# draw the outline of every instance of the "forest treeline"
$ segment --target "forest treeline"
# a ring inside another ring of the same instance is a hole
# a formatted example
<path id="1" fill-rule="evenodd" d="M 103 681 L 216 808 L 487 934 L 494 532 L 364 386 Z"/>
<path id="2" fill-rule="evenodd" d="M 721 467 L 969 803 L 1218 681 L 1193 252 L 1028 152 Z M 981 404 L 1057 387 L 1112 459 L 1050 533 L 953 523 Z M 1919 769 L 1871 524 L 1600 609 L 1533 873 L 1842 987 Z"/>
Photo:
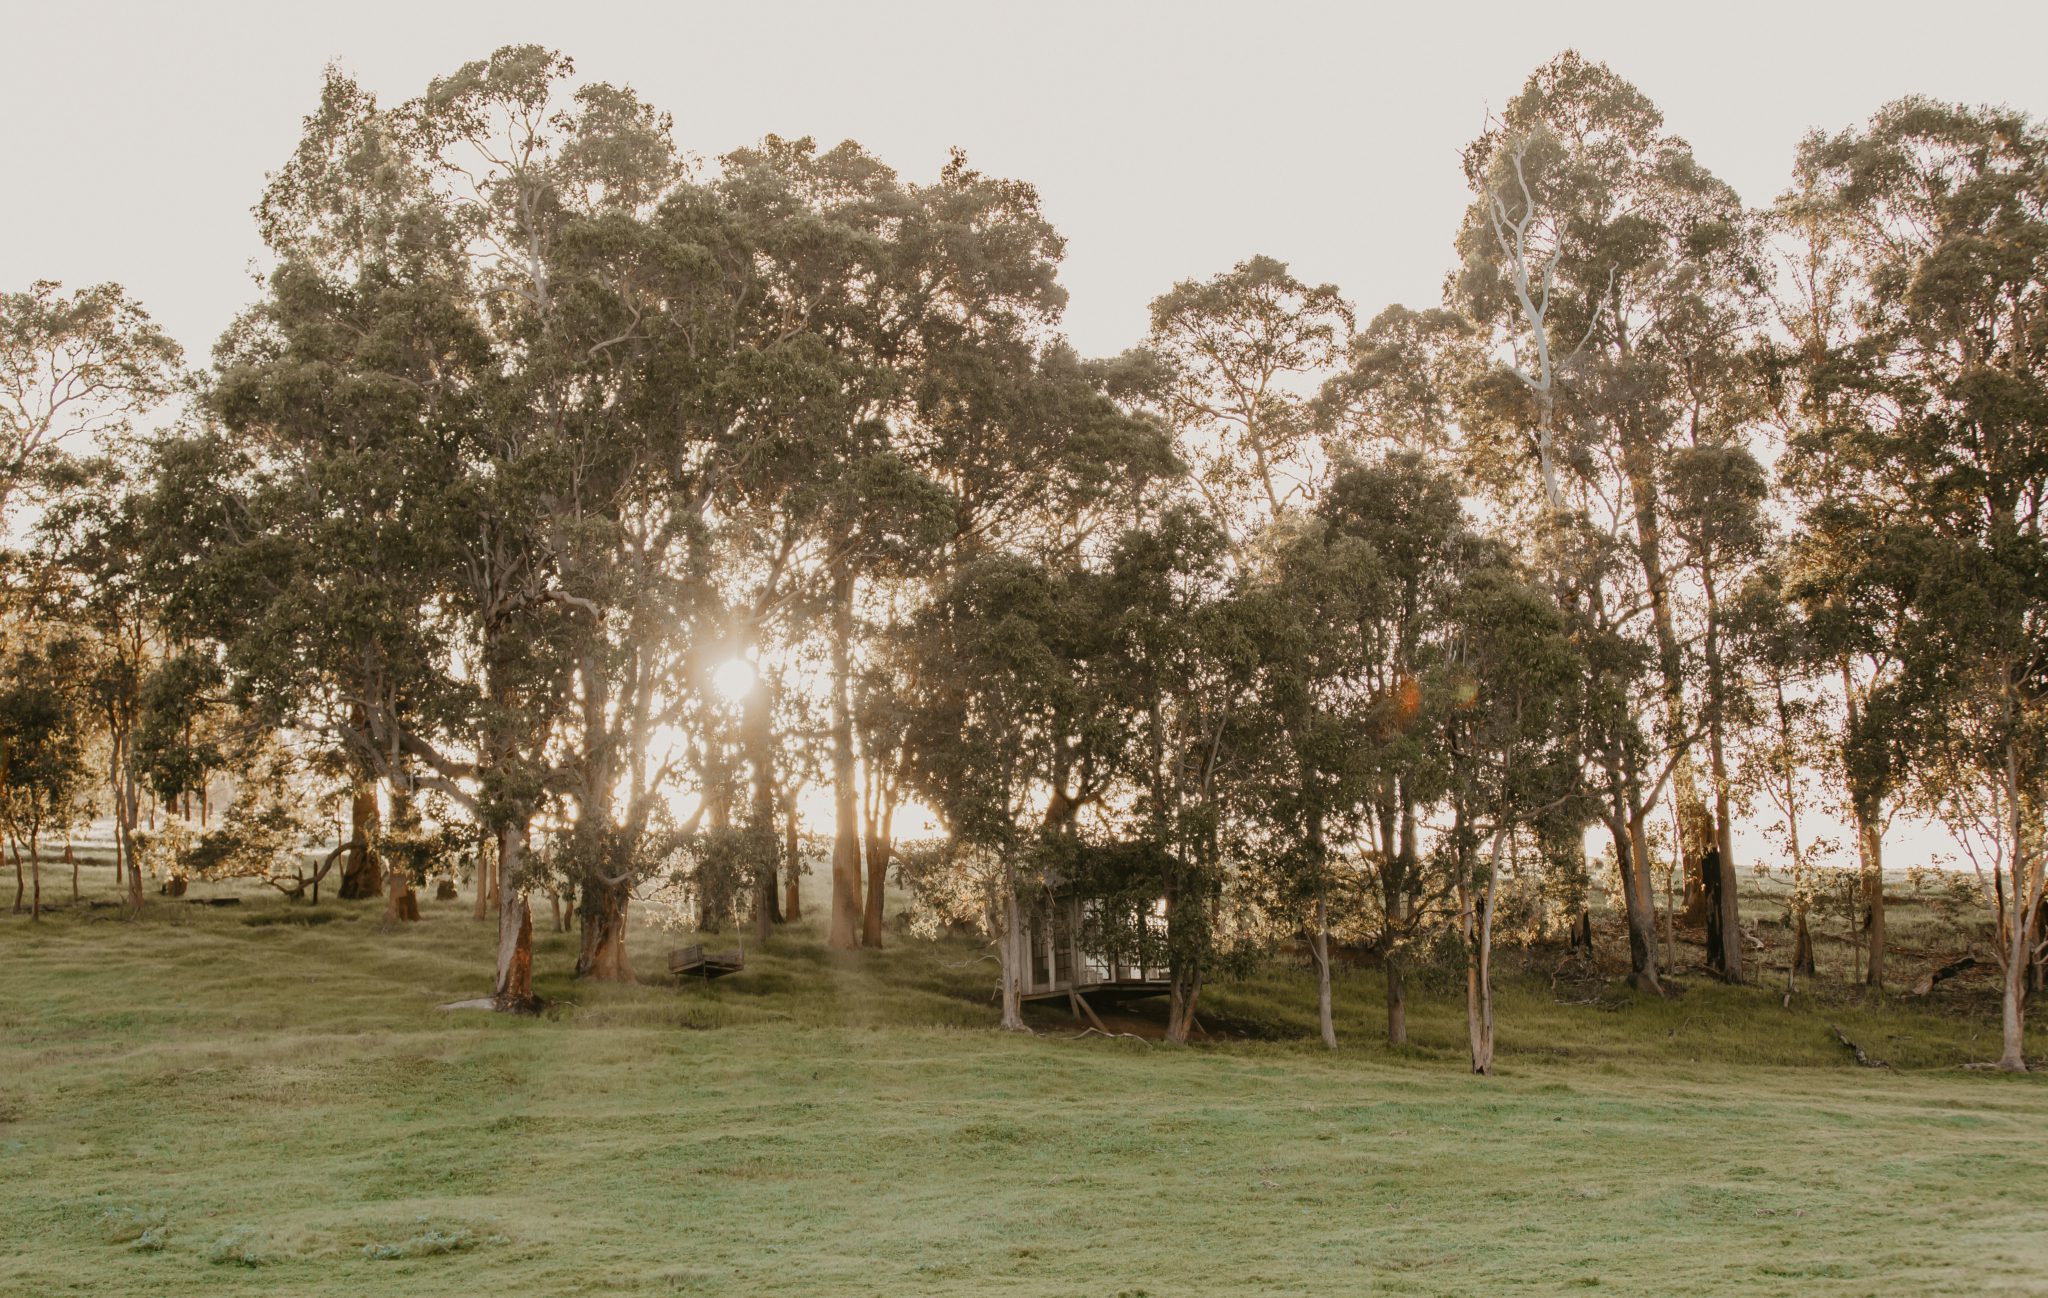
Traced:
<path id="1" fill-rule="evenodd" d="M 2040 516 L 2048 452 L 2048 132 L 2019 113 L 1904 98 L 1862 124 L 1799 139 L 1781 199 L 1749 209 L 1626 80 L 1570 52 L 1539 68 L 1461 157 L 1471 201 L 1448 246 L 1442 302 L 1372 313 L 1264 255 L 1165 288 L 1128 353 L 1084 359 L 1060 335 L 1062 242 L 1029 183 L 985 175 L 957 150 L 931 183 L 911 182 L 857 145 L 771 137 L 703 163 L 630 88 L 581 81 L 559 53 L 505 47 L 386 107 L 337 69 L 254 211 L 270 261 L 260 292 L 196 371 L 122 288 L 38 284 L 0 299 L 0 502 L 8 538 L 0 772 L 19 908 L 40 909 L 48 846 L 94 814 L 109 820 L 128 904 L 189 878 L 263 877 L 291 894 L 383 895 L 402 921 L 428 878 L 463 873 L 498 907 L 497 1003 L 531 1003 L 535 898 L 570 902 L 584 977 L 629 980 L 628 906 L 652 894 L 766 939 L 801 907 L 798 798 L 830 792 L 831 944 L 880 945 L 892 869 L 934 919 L 984 930 L 1001 953 L 1003 1023 L 1019 1026 L 1025 917 L 1058 890 L 1104 899 L 1172 982 L 1169 1037 L 1186 1039 L 1203 983 L 1257 952 L 1300 941 L 1318 970 L 1327 1043 L 1333 944 L 1368 945 L 1386 966 L 1389 1037 L 1404 1039 L 1405 972 L 1445 951 L 1465 968 L 1473 1068 L 1491 1069 L 1494 943 L 1592 940 L 1591 889 L 1608 888 L 1640 990 L 1664 990 L 1676 923 L 1704 926 L 1712 971 L 1745 977 L 1735 822 L 1769 825 L 1807 971 L 1807 919 L 1830 858 L 1854 862 L 1870 983 L 1886 980 L 1884 850 L 1894 815 L 1942 824 L 1975 865 L 2003 994 L 2003 1066 L 2021 1068 L 2024 1009 L 2042 968 L 2048 579 Z M 944 841 L 898 845 L 895 815 L 928 808 Z"/>

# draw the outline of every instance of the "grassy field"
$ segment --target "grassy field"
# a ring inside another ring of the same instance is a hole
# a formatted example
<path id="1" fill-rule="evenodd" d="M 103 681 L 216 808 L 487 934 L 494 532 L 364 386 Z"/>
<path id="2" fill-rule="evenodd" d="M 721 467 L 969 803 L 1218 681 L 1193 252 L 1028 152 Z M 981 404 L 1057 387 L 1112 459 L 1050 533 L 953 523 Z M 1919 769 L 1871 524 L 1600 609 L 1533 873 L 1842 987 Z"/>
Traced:
<path id="1" fill-rule="evenodd" d="M 1565 1292 L 1822 1295 L 2048 1293 L 2048 1079 L 1964 1072 L 1958 1062 L 1996 1054 L 1995 1008 L 1972 996 L 1898 1004 L 1827 989 L 1782 1004 L 1782 991 L 1691 983 L 1675 1002 L 1641 1001 L 1610 984 L 1556 991 L 1541 973 L 1516 973 L 1502 992 L 1500 1077 L 1464 1074 L 1461 1003 L 1440 991 L 1417 996 L 1407 1050 L 1378 1044 L 1380 982 L 1368 971 L 1341 980 L 1339 1053 L 1312 1046 L 1313 988 L 1306 973 L 1278 967 L 1205 996 L 1206 1014 L 1244 1037 L 1183 1049 L 1087 1036 L 1054 1014 L 1028 1039 L 993 1032 L 992 966 L 971 943 L 898 941 L 884 953 L 833 954 L 812 930 L 782 935 L 740 975 L 713 986 L 596 988 L 569 982 L 570 938 L 539 938 L 540 991 L 558 1006 L 539 1019 L 442 1012 L 436 1006 L 482 990 L 492 933 L 459 902 L 429 903 L 421 925 L 387 929 L 374 903 L 307 906 L 252 892 L 232 908 L 154 902 L 138 923 L 106 907 L 0 919 L 0 1293 L 385 1295 L 1436 1294 Z M 1828 1029 L 1835 1022 L 1893 1069 L 1857 1069 Z M 664 938 L 640 934 L 635 959 L 653 973 Z"/>

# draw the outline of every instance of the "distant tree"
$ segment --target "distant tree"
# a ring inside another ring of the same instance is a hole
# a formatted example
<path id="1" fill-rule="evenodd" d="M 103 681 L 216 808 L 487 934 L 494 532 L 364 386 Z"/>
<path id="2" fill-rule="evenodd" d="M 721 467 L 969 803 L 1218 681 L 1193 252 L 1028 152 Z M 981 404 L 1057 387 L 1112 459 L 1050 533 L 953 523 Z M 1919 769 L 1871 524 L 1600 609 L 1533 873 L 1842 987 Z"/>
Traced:
<path id="1" fill-rule="evenodd" d="M 1503 555 L 1480 552 L 1466 565 L 1449 605 L 1444 651 L 1430 689 L 1445 695 L 1443 750 L 1450 818 L 1443 848 L 1453 860 L 1460 928 L 1466 955 L 1468 1041 L 1473 1072 L 1491 1074 L 1494 1056 L 1494 1017 L 1491 963 L 1504 848 L 1516 834 L 1535 832 L 1554 820 L 1578 821 L 1567 805 L 1580 794 L 1572 729 L 1577 724 L 1585 671 L 1568 622 L 1548 592 L 1522 575 Z"/>
<path id="2" fill-rule="evenodd" d="M 1274 258 L 1256 255 L 1209 279 L 1181 281 L 1151 304 L 1148 344 L 1170 367 L 1172 378 L 1165 405 L 1176 436 L 1176 450 L 1191 467 L 1191 479 L 1213 519 L 1240 542 L 1305 494 L 1318 472 L 1310 400 L 1316 380 L 1342 355 L 1355 315 L 1333 284 L 1305 284 Z"/>
<path id="3" fill-rule="evenodd" d="M 2042 512 L 2048 479 L 2048 359 L 2042 322 L 2048 309 L 2048 133 L 2020 114 L 1906 99 L 1883 109 L 1865 128 L 1809 137 L 1800 150 L 1796 207 L 1810 211 L 1859 273 L 1854 342 L 1841 357 L 1867 418 L 1847 431 L 1849 506 L 1866 548 L 1896 556 L 1887 584 L 1903 615 L 1887 624 L 1899 674 L 1862 705 L 1893 724 L 1881 728 L 1921 798 L 1961 839 L 1979 867 L 1996 924 L 2005 1013 L 2001 1067 L 2021 1070 L 2028 969 L 2042 956 L 2039 920 L 2048 878 L 2041 792 L 2048 777 L 2048 680 L 2040 653 L 2048 627 L 2048 566 L 2043 559 Z"/>
<path id="4" fill-rule="evenodd" d="M 1743 950 L 1739 927 L 1733 813 L 1736 785 L 1730 742 L 1747 728 L 1754 702 L 1751 674 L 1759 665 L 1743 653 L 1752 641 L 1745 623 L 1756 618 L 1775 620 L 1777 610 L 1759 604 L 1774 588 L 1745 582 L 1765 559 L 1771 543 L 1763 512 L 1772 488 L 1760 463 L 1742 446 L 1705 442 L 1671 452 L 1665 471 L 1665 492 L 1680 561 L 1689 568 L 1701 595 L 1703 715 L 1708 751 L 1715 831 L 1715 871 L 1704 881 L 1710 904 L 1707 964 L 1730 982 L 1742 980 Z"/>
<path id="5" fill-rule="evenodd" d="M 0 816 L 15 863 L 17 886 L 14 910 L 23 910 L 22 856 L 25 849 L 30 869 L 28 908 L 33 920 L 42 918 L 41 849 L 46 834 L 67 831 L 82 820 L 89 772 L 85 755 L 93 724 L 88 685 L 92 666 L 90 645 L 74 633 L 15 648 L 0 666 Z"/>
<path id="6" fill-rule="evenodd" d="M 1452 297 L 1466 314 L 1487 327 L 1502 361 L 1495 379 L 1479 386 L 1468 452 L 1477 470 L 1525 502 L 1529 492 L 1513 492 L 1512 465 L 1534 461 L 1539 488 L 1534 538 L 1542 569 L 1558 583 L 1574 568 L 1582 584 L 1559 595 L 1614 641 L 1617 652 L 1590 657 L 1593 671 L 1654 672 L 1659 694 L 1656 731 L 1633 734 L 1637 689 L 1625 678 L 1602 690 L 1617 728 L 1592 768 L 1605 779 L 1630 922 L 1633 977 L 1646 989 L 1659 989 L 1646 822 L 1667 779 L 1676 783 L 1680 837 L 1690 864 L 1704 858 L 1706 817 L 1689 758 L 1699 728 L 1688 695 L 1695 682 L 1665 535 L 1664 463 L 1673 449 L 1736 420 L 1745 375 L 1729 361 L 1752 326 L 1761 277 L 1757 234 L 1733 190 L 1706 171 L 1641 92 L 1603 66 L 1568 51 L 1536 71 L 1494 125 L 1467 149 L 1465 167 L 1476 196 L 1458 238 L 1462 264 L 1452 281 Z M 1628 645 L 1639 640 L 1651 648 L 1647 662 Z"/>
<path id="7" fill-rule="evenodd" d="M 67 293 L 57 283 L 39 280 L 23 292 L 0 293 L 0 525 L 9 521 L 9 509 L 21 498 L 38 496 L 52 467 L 67 453 L 88 452 L 101 442 L 118 438 L 177 389 L 183 357 L 181 350 L 119 285 L 109 283 Z"/>

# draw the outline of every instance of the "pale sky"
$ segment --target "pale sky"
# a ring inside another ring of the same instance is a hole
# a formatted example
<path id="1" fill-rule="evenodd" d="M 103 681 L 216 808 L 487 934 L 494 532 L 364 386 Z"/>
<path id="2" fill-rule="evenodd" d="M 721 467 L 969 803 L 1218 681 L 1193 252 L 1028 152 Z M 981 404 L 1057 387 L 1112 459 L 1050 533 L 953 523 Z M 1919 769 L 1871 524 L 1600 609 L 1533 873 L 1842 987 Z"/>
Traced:
<path id="1" fill-rule="evenodd" d="M 462 3 L 343 0 L 332 4 L 1 2 L 0 283 L 122 281 L 199 360 L 251 290 L 246 270 L 260 250 L 249 211 L 316 100 L 321 65 L 334 59 L 389 103 L 504 43 L 538 41 L 573 55 L 583 76 L 626 83 L 674 115 L 679 144 L 707 158 L 770 133 L 858 140 L 911 179 L 930 179 L 956 143 L 984 170 L 1034 181 L 1068 245 L 1068 332 L 1085 354 L 1119 352 L 1144 332 L 1146 303 L 1177 279 L 1210 274 L 1256 252 L 1288 260 L 1302 277 L 1336 282 L 1367 317 L 1389 302 L 1435 303 L 1463 201 L 1458 152 L 1534 67 L 1568 45 L 1609 63 L 1653 98 L 1705 163 L 1756 204 L 1783 188 L 1797 138 L 1810 127 L 1840 128 L 1906 92 L 2005 104 L 2048 117 L 2048 4 L 1549 4 L 1007 3 Z"/>

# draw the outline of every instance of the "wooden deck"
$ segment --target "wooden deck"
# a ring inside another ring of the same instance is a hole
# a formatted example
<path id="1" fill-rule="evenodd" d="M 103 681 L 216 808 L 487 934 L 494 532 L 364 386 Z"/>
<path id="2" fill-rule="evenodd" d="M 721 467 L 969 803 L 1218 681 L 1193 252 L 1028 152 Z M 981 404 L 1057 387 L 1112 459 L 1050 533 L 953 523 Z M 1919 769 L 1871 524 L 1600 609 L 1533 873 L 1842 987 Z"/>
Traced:
<path id="1" fill-rule="evenodd" d="M 744 951 L 740 949 L 717 953 L 707 953 L 701 943 L 670 950 L 668 958 L 668 966 L 671 974 L 681 977 L 699 977 L 708 981 L 742 970 L 744 966 Z"/>

